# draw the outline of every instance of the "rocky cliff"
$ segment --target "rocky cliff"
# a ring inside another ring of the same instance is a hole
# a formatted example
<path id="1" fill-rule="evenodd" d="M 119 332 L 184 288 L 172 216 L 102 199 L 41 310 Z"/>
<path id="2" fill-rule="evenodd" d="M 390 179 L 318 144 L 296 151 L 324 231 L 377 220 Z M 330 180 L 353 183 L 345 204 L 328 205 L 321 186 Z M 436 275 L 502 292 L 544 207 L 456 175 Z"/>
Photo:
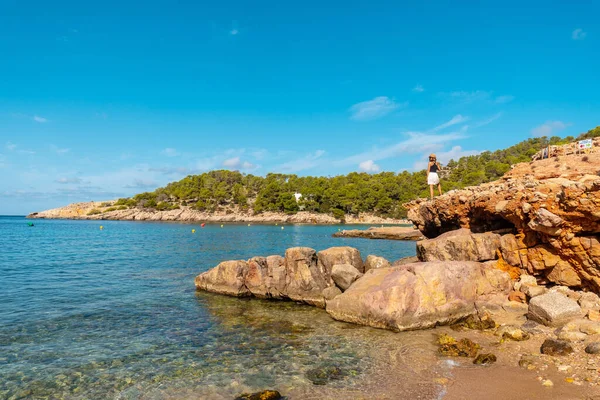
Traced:
<path id="1" fill-rule="evenodd" d="M 482 185 L 449 192 L 432 200 L 416 200 L 406 205 L 409 219 L 430 239 L 440 237 L 437 244 L 429 241 L 423 243 L 431 250 L 423 251 L 423 244 L 418 246 L 420 255 L 429 254 L 432 258 L 450 260 L 465 259 L 483 261 L 476 253 L 477 243 L 485 239 L 477 236 L 449 239 L 441 234 L 463 228 L 475 233 L 487 233 L 491 235 L 484 246 L 487 260 L 494 259 L 505 269 L 515 273 L 524 272 L 536 276 L 540 282 L 587 289 L 600 293 L 600 160 L 600 153 L 562 156 L 515 165 L 502 179 Z M 458 255 L 467 249 L 468 256 Z M 433 247 L 438 254 L 432 257 Z M 465 242 L 457 246 L 457 240 Z"/>

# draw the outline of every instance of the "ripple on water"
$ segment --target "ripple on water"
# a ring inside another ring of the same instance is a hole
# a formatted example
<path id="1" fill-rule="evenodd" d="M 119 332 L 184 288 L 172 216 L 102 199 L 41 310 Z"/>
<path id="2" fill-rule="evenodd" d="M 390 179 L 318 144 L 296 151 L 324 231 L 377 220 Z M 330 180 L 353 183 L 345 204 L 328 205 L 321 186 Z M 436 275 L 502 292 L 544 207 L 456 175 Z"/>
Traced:
<path id="1" fill-rule="evenodd" d="M 269 226 L 253 227 L 253 240 L 248 240 L 248 227 L 232 226 L 227 229 L 206 228 L 201 234 L 189 235 L 189 224 L 150 224 L 101 221 L 106 229 L 99 231 L 95 221 L 38 221 L 35 228 L 21 228 L 25 221 L 0 219 L 0 235 L 8 241 L 0 256 L 0 273 L 6 288 L 0 294 L 0 398 L 67 398 L 71 399 L 108 398 L 131 399 L 200 398 L 230 399 L 239 393 L 276 388 L 293 399 L 354 398 L 385 398 L 390 393 L 417 393 L 437 390 L 430 379 L 437 363 L 430 333 L 398 334 L 334 321 L 322 310 L 289 302 L 247 300 L 194 292 L 193 277 L 224 259 L 244 259 L 254 255 L 281 254 L 285 248 L 299 243 L 319 250 L 336 245 L 355 245 L 364 254 L 379 254 L 392 259 L 414 254 L 414 244 L 380 241 L 341 241 L 329 237 L 338 227 L 295 227 L 282 231 Z M 315 371 L 318 378 L 326 377 L 324 385 L 314 385 Z"/>

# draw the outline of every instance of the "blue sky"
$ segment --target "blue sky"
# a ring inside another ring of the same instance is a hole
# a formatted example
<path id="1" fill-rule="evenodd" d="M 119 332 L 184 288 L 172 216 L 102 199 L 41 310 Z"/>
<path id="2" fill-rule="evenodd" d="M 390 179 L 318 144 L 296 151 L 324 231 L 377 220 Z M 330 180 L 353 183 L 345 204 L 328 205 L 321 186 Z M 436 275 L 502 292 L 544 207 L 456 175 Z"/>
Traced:
<path id="1" fill-rule="evenodd" d="M 222 167 L 259 175 L 274 171 L 302 175 L 334 175 L 357 171 L 402 171 L 422 168 L 428 152 L 435 151 L 442 162 L 465 155 L 502 148 L 536 135 L 576 135 L 600 124 L 600 33 L 597 22 L 600 1 L 457 2 L 453 1 L 356 1 L 250 2 L 154 1 L 56 2 L 2 0 L 0 10 L 0 214 L 22 214 L 78 201 L 111 199 L 153 189 L 188 175 Z"/>

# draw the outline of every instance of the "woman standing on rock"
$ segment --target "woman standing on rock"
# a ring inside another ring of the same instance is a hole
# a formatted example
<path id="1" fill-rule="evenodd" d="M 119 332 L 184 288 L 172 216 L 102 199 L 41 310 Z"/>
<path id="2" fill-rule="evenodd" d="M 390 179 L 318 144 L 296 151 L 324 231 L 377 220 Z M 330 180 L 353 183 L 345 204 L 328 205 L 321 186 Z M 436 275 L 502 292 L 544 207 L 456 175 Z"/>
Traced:
<path id="1" fill-rule="evenodd" d="M 427 182 L 430 187 L 430 194 L 432 201 L 434 196 L 434 186 L 437 185 L 438 187 L 439 195 L 442 195 L 442 191 L 439 177 L 437 172 L 442 169 L 436 159 L 436 155 L 431 153 L 429 157 Z"/>

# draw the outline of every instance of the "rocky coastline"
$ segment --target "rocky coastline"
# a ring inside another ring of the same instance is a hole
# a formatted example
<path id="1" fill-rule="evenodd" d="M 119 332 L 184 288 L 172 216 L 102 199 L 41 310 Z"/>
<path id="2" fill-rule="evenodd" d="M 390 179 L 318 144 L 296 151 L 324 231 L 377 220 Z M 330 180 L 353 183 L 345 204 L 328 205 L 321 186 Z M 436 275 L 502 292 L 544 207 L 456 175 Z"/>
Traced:
<path id="1" fill-rule="evenodd" d="M 466 331 L 481 332 L 470 338 L 457 338 L 452 335 L 440 336 L 438 340 L 440 357 L 468 357 L 475 364 L 489 365 L 501 358 L 506 365 L 535 373 L 541 386 L 549 389 L 557 385 L 594 387 L 600 385 L 600 248 L 598 240 L 600 232 L 600 154 L 563 156 L 517 165 L 499 181 L 447 193 L 432 200 L 418 200 L 407 204 L 409 218 L 426 238 L 417 242 L 417 259 L 392 262 L 370 254 L 364 261 L 358 250 L 348 247 L 336 247 L 318 252 L 308 248 L 290 248 L 283 256 L 255 257 L 247 261 L 229 261 L 197 276 L 196 289 L 236 296 L 294 300 L 322 308 L 334 319 L 372 327 L 399 331 L 431 328 L 448 324 L 458 332 Z M 487 344 L 486 349 L 478 344 L 477 339 Z"/>
<path id="2" fill-rule="evenodd" d="M 158 210 L 143 208 L 135 208 L 119 207 L 114 204 L 116 200 L 74 203 L 67 206 L 29 214 L 26 218 L 37 219 L 66 219 L 89 220 L 157 221 L 205 222 L 244 223 L 275 223 L 298 224 L 339 224 L 343 222 L 329 214 L 301 211 L 295 214 L 268 212 L 257 214 L 251 212 L 235 211 L 226 211 L 208 212 L 195 210 L 188 206 L 182 206 L 173 210 Z M 379 217 L 371 214 L 361 214 L 359 215 L 346 215 L 343 223 L 350 224 L 405 224 L 410 222 L 406 220 Z"/>

